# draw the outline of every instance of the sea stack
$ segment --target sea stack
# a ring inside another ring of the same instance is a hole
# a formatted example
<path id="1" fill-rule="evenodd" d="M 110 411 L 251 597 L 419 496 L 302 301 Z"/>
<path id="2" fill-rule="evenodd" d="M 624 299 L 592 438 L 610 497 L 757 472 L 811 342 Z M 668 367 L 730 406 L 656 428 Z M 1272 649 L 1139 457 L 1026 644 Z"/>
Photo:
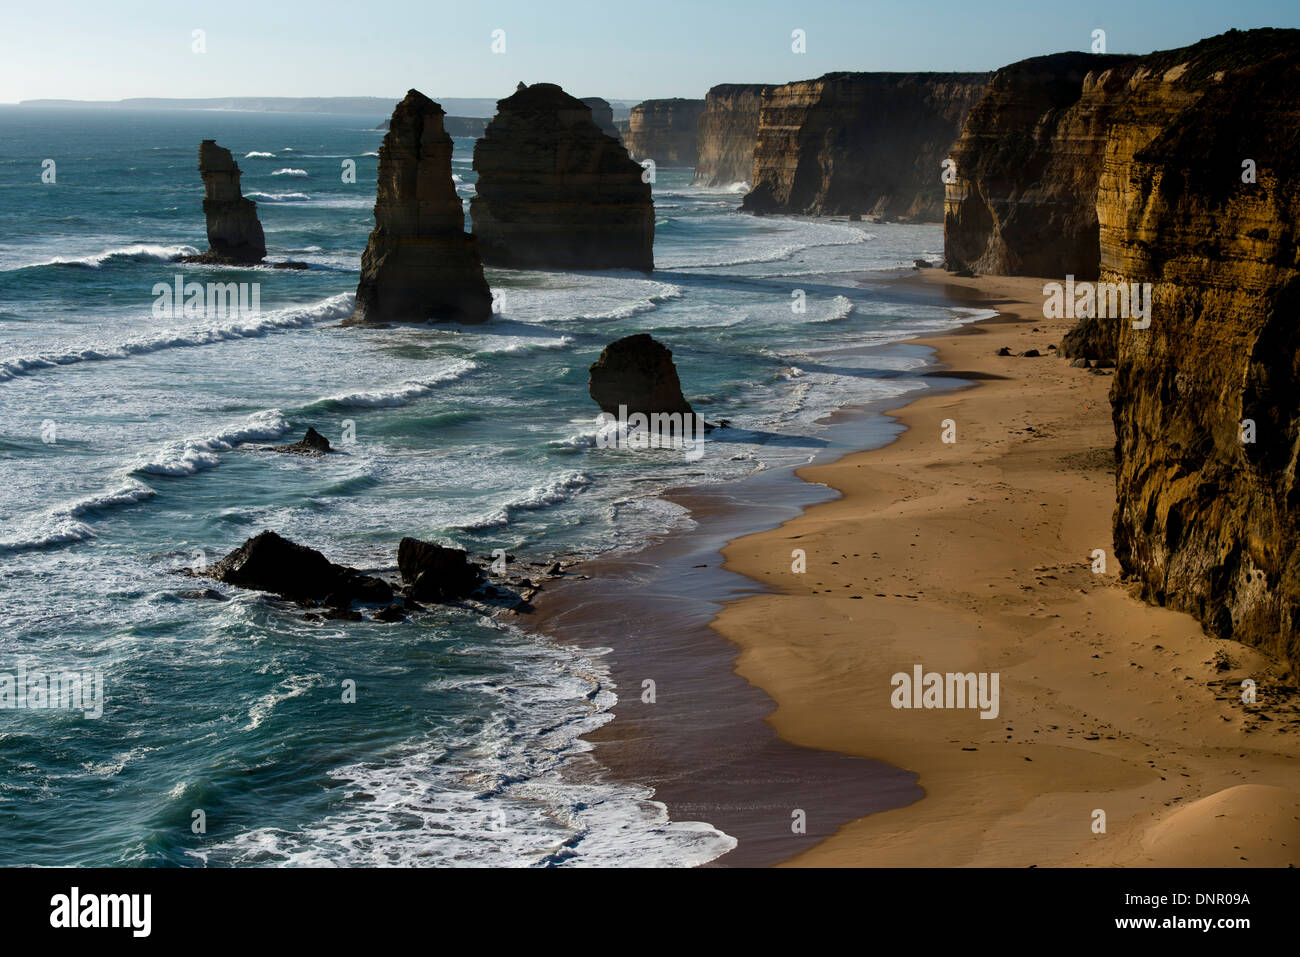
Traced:
<path id="1" fill-rule="evenodd" d="M 229 150 L 217 145 L 214 140 L 202 140 L 199 150 L 199 167 L 205 190 L 203 206 L 210 249 L 199 256 L 189 257 L 184 261 L 237 265 L 255 265 L 261 263 L 266 253 L 264 233 L 258 219 L 255 202 L 243 197 L 241 190 L 241 173 Z"/>
<path id="2" fill-rule="evenodd" d="M 606 134 L 593 121 L 591 107 L 554 84 L 541 83 L 520 87 L 513 95 L 498 102 L 498 112 L 475 147 L 474 168 L 479 174 L 470 212 L 485 264 L 513 268 L 599 269 L 622 268 L 649 271 L 653 269 L 654 212 L 650 184 L 642 180 L 643 169 L 630 159 L 617 139 Z"/>
<path id="3" fill-rule="evenodd" d="M 354 313 L 348 324 L 445 320 L 473 323 L 487 320 L 493 304 L 474 237 L 465 233 L 463 208 L 451 175 L 452 138 L 444 129 L 442 107 L 416 90 L 410 90 L 394 111 L 379 152 L 377 196 L 374 211 L 376 224 L 363 255 Z"/>
<path id="4" fill-rule="evenodd" d="M 604 412 L 617 416 L 621 407 L 628 413 L 654 414 L 659 413 L 693 414 L 692 408 L 683 395 L 671 351 L 649 335 L 643 333 L 625 337 L 608 344 L 590 368 L 589 394 Z"/>
<path id="5" fill-rule="evenodd" d="M 608 101 L 600 97 L 584 97 L 581 101 L 591 108 L 593 120 L 604 133 L 616 139 L 622 139 L 614 123 L 612 106 Z"/>

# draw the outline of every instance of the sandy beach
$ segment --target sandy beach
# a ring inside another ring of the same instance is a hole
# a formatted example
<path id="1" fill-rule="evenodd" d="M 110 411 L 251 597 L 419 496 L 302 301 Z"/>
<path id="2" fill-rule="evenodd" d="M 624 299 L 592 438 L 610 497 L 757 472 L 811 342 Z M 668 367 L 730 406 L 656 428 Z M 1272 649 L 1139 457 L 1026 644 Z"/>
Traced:
<path id="1" fill-rule="evenodd" d="M 735 669 L 778 702 L 768 719 L 782 739 L 811 748 L 877 759 L 916 773 L 926 796 L 912 804 L 857 819 L 787 863 L 804 866 L 1283 866 L 1300 862 L 1300 718 L 1293 678 L 1278 663 L 1236 642 L 1209 638 L 1192 617 L 1139 602 L 1121 580 L 1110 544 L 1114 500 L 1109 375 L 1071 367 L 1047 349 L 1059 342 L 1070 321 L 1042 319 L 1042 280 L 994 277 L 962 280 L 931 270 L 911 280 L 943 291 L 956 301 L 998 308 L 999 316 L 925 342 L 956 377 L 977 381 L 971 388 L 923 397 L 895 413 L 907 430 L 891 445 L 800 470 L 800 477 L 843 493 L 770 531 L 741 537 L 725 547 L 726 567 L 762 584 L 766 592 L 730 602 L 712 626 L 741 649 Z M 999 716 L 991 721 L 972 708 L 893 708 L 891 677 L 920 665 L 927 671 L 998 674 Z M 1242 702 L 1242 681 L 1256 682 L 1256 704 Z M 806 552 L 806 573 L 792 572 L 793 550 Z M 1106 553 L 1106 572 L 1093 571 L 1098 548 Z M 946 419 L 957 441 L 941 441 Z"/>

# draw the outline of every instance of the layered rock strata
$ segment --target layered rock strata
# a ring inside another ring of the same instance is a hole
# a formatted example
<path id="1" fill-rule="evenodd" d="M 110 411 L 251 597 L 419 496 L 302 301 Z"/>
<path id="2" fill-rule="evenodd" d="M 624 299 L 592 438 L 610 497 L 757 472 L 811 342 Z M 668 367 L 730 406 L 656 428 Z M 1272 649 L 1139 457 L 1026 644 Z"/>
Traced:
<path id="1" fill-rule="evenodd" d="M 209 249 L 199 256 L 188 257 L 183 261 L 238 265 L 255 265 L 261 263 L 266 254 L 264 233 L 258 218 L 256 203 L 242 196 L 240 171 L 229 150 L 219 146 L 212 140 L 202 140 L 199 150 L 199 169 L 205 189 L 203 205 Z"/>
<path id="2" fill-rule="evenodd" d="M 632 108 L 625 143 L 628 150 L 637 161 L 652 159 L 658 167 L 695 167 L 697 162 L 697 123 L 705 107 L 705 100 L 671 98 L 644 101 Z"/>
<path id="3" fill-rule="evenodd" d="M 498 112 L 474 150 L 474 168 L 479 175 L 470 211 L 484 263 L 501 267 L 577 269 L 629 268 L 648 272 L 653 268 L 654 212 L 650 186 L 617 139 L 603 133 L 592 119 L 591 108 L 553 84 L 541 83 L 523 87 L 498 103 Z"/>
<path id="4" fill-rule="evenodd" d="M 943 219 L 944 197 L 941 165 L 960 133 L 967 113 L 984 92 L 989 75 L 980 73 L 832 73 L 820 78 L 773 87 L 764 94 L 759 117 L 752 171 L 753 189 L 745 196 L 742 209 L 755 213 L 850 214 L 935 222 Z"/>
<path id="5" fill-rule="evenodd" d="M 754 154 L 763 96 L 772 87 L 756 84 L 724 84 L 711 88 L 705 98 L 705 106 L 697 123 L 697 157 L 693 184 L 710 187 L 726 187 L 741 183 L 752 184 Z"/>
<path id="6" fill-rule="evenodd" d="M 354 313 L 349 323 L 418 322 L 434 319 L 481 323 L 491 315 L 492 301 L 474 237 L 465 233 L 463 208 L 451 175 L 452 139 L 444 130 L 441 106 L 412 89 L 396 107 L 379 153 L 377 197 L 374 210 L 376 224 L 363 255 Z"/>

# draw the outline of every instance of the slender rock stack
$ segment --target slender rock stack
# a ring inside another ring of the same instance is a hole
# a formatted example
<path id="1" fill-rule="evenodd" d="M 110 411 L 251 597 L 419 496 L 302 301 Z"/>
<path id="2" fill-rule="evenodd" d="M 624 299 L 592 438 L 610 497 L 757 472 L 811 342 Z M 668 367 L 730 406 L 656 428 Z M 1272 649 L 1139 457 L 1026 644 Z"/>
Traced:
<path id="1" fill-rule="evenodd" d="M 552 83 L 521 85 L 513 95 L 498 102 L 498 112 L 475 147 L 474 165 L 478 178 L 470 212 L 485 264 L 504 267 L 578 269 L 627 268 L 645 271 L 653 270 L 654 212 L 650 186 L 617 139 L 602 132 L 592 118 L 591 108 Z"/>
<path id="2" fill-rule="evenodd" d="M 212 140 L 202 140 L 199 150 L 199 168 L 205 188 L 203 207 L 210 249 L 200 255 L 182 261 L 237 265 L 253 265 L 261 263 L 266 254 L 264 233 L 257 216 L 256 203 L 243 197 L 240 183 L 241 173 L 229 150 L 219 146 Z"/>
<path id="3" fill-rule="evenodd" d="M 452 140 L 443 127 L 444 112 L 439 105 L 413 89 L 395 109 L 380 150 L 374 227 L 364 253 L 354 312 L 349 324 L 438 320 L 481 323 L 491 315 L 492 301 L 474 237 L 465 233 L 463 208 L 451 175 Z"/>

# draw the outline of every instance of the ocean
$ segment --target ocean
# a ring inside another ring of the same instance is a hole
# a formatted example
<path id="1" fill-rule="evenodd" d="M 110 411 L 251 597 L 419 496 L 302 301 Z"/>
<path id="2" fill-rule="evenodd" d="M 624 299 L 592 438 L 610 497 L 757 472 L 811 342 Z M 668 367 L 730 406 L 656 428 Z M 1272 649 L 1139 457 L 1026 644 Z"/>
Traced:
<path id="1" fill-rule="evenodd" d="M 503 309 L 485 325 L 345 330 L 372 216 L 381 116 L 0 108 L 0 621 L 0 673 L 73 671 L 103 675 L 103 716 L 67 710 L 0 709 L 0 865 L 695 865 L 717 858 L 736 842 L 706 821 L 672 820 L 647 788 L 606 775 L 583 735 L 613 719 L 620 705 L 600 652 L 528 632 L 526 619 L 446 606 L 398 623 L 305 621 L 298 607 L 175 573 L 217 558 L 268 528 L 348 565 L 389 572 L 406 534 L 540 563 L 628 552 L 692 524 L 688 512 L 657 497 L 667 488 L 725 482 L 806 463 L 824 447 L 829 415 L 921 388 L 905 374 L 925 363 L 913 349 L 872 349 L 988 314 L 891 296 L 887 277 L 916 258 L 942 258 L 942 227 L 738 215 L 742 190 L 692 188 L 690 169 L 657 170 L 654 274 L 486 271 Z M 646 331 L 672 349 L 687 398 L 711 421 L 730 420 L 694 459 L 672 450 L 599 449 L 586 371 L 609 341 Z M 173 257 L 207 248 L 196 149 L 205 138 L 232 150 L 265 229 L 269 260 L 304 260 L 307 271 L 179 265 Z M 259 283 L 260 313 L 221 317 L 157 316 L 157 285 L 171 286 L 180 281 Z M 299 439 L 312 426 L 341 452 L 316 459 L 262 452 L 261 446 Z M 473 194 L 472 139 L 456 139 L 452 168 L 465 205 Z M 356 183 L 343 182 L 344 161 L 355 160 Z M 867 429 L 861 448 L 884 440 Z M 211 585 L 222 597 L 192 597 Z"/>

